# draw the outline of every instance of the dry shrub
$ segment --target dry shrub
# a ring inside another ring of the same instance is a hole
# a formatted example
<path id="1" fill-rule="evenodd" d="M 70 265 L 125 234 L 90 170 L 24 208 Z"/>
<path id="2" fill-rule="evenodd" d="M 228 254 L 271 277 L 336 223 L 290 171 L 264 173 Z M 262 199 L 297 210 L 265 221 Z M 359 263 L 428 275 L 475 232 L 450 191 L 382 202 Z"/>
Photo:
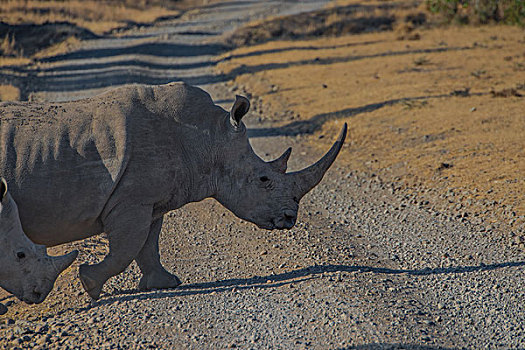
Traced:
<path id="1" fill-rule="evenodd" d="M 4 38 L 0 44 L 0 55 L 9 57 L 13 57 L 20 56 L 19 52 L 15 49 L 15 40 L 14 36 L 8 33 L 7 33 Z"/>
<path id="2" fill-rule="evenodd" d="M 34 58 L 39 59 L 50 57 L 62 54 L 66 52 L 70 52 L 74 48 L 79 46 L 81 41 L 75 36 L 71 36 L 65 40 L 56 44 L 50 46 L 39 51 L 33 55 Z"/>
<path id="3" fill-rule="evenodd" d="M 441 17 L 444 22 L 451 22 L 479 24 L 496 23 L 515 24 L 525 26 L 525 1 L 521 0 L 426 0 L 428 10 L 433 13 Z"/>

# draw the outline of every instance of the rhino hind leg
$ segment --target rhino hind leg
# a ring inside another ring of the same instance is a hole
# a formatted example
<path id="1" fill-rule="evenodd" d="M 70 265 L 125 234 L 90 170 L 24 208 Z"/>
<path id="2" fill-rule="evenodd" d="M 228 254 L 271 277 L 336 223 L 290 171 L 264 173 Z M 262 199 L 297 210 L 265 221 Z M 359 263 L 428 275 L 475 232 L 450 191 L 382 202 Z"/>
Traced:
<path id="1" fill-rule="evenodd" d="M 123 210 L 113 209 L 104 224 L 104 229 L 108 236 L 109 244 L 109 252 L 102 262 L 94 265 L 90 265 L 84 264 L 79 267 L 79 276 L 85 290 L 92 299 L 97 300 L 101 293 L 103 286 L 108 279 L 122 272 L 136 257 L 139 253 L 147 239 L 149 232 L 151 219 L 152 207 L 138 206 L 133 208 L 128 207 Z"/>
<path id="2" fill-rule="evenodd" d="M 142 249 L 136 259 L 135 259 L 140 268 L 143 275 L 138 286 L 140 290 L 163 289 L 175 288 L 181 284 L 181 282 L 179 278 L 165 270 L 160 261 L 159 246 L 159 237 L 161 230 L 163 218 L 158 219 L 153 221 L 150 228 L 148 238 Z"/>

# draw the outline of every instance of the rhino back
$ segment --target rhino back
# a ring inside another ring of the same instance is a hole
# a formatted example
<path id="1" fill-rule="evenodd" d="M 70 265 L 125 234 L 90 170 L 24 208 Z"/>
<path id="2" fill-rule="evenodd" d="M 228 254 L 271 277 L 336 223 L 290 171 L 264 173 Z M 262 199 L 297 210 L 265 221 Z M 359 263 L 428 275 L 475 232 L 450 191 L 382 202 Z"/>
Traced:
<path id="1" fill-rule="evenodd" d="M 0 169 L 9 182 L 12 195 L 19 207 L 20 217 L 25 231 L 32 240 L 39 244 L 53 245 L 84 238 L 100 232 L 101 226 L 98 217 L 124 170 L 127 159 L 128 145 L 126 126 L 126 110 L 120 103 L 114 102 L 107 103 L 94 99 L 75 103 L 53 104 L 38 104 L 16 103 L 4 104 L 0 106 L 1 119 L 0 136 Z"/>
<path id="2" fill-rule="evenodd" d="M 156 87 L 135 85 L 117 89 L 91 99 L 59 104 L 9 103 L 0 105 L 0 169 L 9 182 L 13 197 L 19 206 L 23 228 L 34 242 L 50 246 L 85 238 L 103 231 L 104 218 L 114 207 L 123 203 L 153 205 L 153 216 L 158 217 L 189 202 L 205 198 L 204 179 L 215 170 L 213 158 L 222 139 L 227 112 L 215 105 L 209 95 L 201 89 L 184 84 L 175 83 Z"/>
<path id="3" fill-rule="evenodd" d="M 127 170 L 116 191 L 133 193 L 143 200 L 154 204 L 154 215 L 158 216 L 170 210 L 176 209 L 189 202 L 201 200 L 206 180 L 215 169 L 218 150 L 224 142 L 223 137 L 227 112 L 214 104 L 209 94 L 199 88 L 182 83 L 173 83 L 159 86 L 137 86 L 134 108 L 130 115 L 129 132 L 133 145 Z"/>

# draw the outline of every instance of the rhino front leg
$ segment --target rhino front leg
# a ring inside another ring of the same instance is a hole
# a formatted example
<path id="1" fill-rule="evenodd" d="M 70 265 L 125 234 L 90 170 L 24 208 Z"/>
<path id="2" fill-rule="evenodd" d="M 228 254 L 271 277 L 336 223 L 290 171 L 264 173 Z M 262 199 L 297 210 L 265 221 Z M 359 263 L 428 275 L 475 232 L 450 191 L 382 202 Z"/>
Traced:
<path id="1" fill-rule="evenodd" d="M 79 276 L 84 288 L 91 298 L 98 300 L 103 286 L 108 279 L 120 273 L 136 258 L 147 239 L 149 233 L 152 213 L 152 208 L 145 206 L 137 206 L 135 207 L 122 207 L 120 211 L 117 206 L 112 210 L 104 222 L 104 229 L 108 236 L 109 244 L 109 252 L 102 262 L 94 265 L 82 264 L 79 269 Z"/>
<path id="2" fill-rule="evenodd" d="M 174 288 L 182 284 L 179 278 L 165 270 L 160 261 L 159 246 L 159 237 L 163 221 L 163 217 L 153 221 L 151 225 L 148 238 L 142 249 L 136 259 L 135 259 L 139 266 L 143 275 L 139 284 L 139 290 L 161 289 Z"/>

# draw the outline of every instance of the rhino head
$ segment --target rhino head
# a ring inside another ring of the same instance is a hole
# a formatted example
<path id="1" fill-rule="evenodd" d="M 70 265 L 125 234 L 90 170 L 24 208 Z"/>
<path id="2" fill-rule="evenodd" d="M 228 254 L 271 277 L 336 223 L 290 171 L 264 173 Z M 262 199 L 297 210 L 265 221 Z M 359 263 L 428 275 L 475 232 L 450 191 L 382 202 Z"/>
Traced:
<path id="1" fill-rule="evenodd" d="M 1 178 L 0 183 L 0 266 L 0 286 L 24 302 L 32 304 L 42 302 L 51 290 L 58 275 L 70 265 L 78 255 L 78 250 L 63 256 L 55 257 L 48 256 L 45 247 L 33 243 L 25 234 L 22 229 L 17 206 L 8 191 L 5 179 Z"/>
<path id="2" fill-rule="evenodd" d="M 287 173 L 287 163 L 291 153 L 291 148 L 287 149 L 280 157 L 270 162 L 266 162 L 257 156 L 249 143 L 245 127 L 241 120 L 248 111 L 250 105 L 248 100 L 241 96 L 237 96 L 229 117 L 225 131 L 227 148 L 222 148 L 221 159 L 226 159 L 222 165 L 220 175 L 217 179 L 217 186 L 215 198 L 222 204 L 240 218 L 251 222 L 264 229 L 290 229 L 295 225 L 300 200 L 308 192 L 319 183 L 339 153 L 346 137 L 347 127 L 345 123 L 337 139 L 329 151 L 316 163 L 300 171 Z"/>

